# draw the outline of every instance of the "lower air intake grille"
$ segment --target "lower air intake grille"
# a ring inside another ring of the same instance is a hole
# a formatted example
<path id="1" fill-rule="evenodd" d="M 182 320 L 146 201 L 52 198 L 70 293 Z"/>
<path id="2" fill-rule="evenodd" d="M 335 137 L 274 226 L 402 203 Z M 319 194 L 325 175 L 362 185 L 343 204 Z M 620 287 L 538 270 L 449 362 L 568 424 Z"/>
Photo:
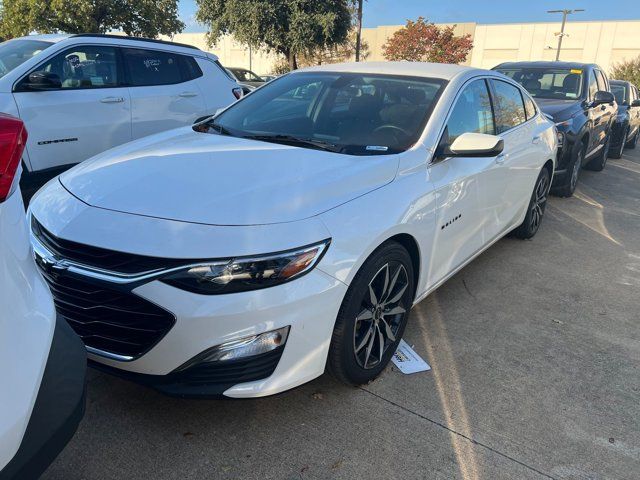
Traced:
<path id="1" fill-rule="evenodd" d="M 152 348 L 174 325 L 175 319 L 172 314 L 132 293 L 111 288 L 103 282 L 93 281 L 66 273 L 53 273 L 42 271 L 51 289 L 57 311 L 67 321 L 88 347 L 122 356 L 136 358 Z"/>

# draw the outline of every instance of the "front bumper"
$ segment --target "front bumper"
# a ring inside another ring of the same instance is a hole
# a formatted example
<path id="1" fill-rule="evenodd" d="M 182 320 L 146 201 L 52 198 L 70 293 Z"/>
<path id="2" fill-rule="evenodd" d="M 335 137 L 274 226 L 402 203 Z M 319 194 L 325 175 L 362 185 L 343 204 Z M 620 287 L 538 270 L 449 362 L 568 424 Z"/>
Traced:
<path id="1" fill-rule="evenodd" d="M 0 480 L 38 478 L 54 460 L 73 436 L 84 414 L 85 404 L 85 379 L 87 360 L 85 348 L 81 341 L 64 320 L 58 316 L 47 363 L 35 404 L 20 446 L 16 454 L 0 473 Z"/>
<path id="2" fill-rule="evenodd" d="M 135 360 L 124 362 L 89 353 L 92 364 L 100 364 L 113 373 L 115 368 L 120 376 L 148 385 L 168 394 L 188 397 L 201 396 L 256 397 L 275 394 L 307 382 L 321 375 L 324 371 L 334 325 L 347 286 L 317 268 L 303 277 L 288 283 L 267 289 L 224 295 L 207 296 L 190 293 L 157 281 L 139 287 L 132 292 L 170 312 L 176 317 L 175 324 L 162 339 L 148 352 Z M 220 368 L 197 372 L 194 368 L 175 373 L 178 368 L 211 347 L 241 338 L 275 330 L 286 326 L 290 327 L 286 344 L 282 348 L 258 358 L 247 357 L 237 363 L 221 361 Z M 253 373 L 262 371 L 263 377 L 257 379 Z"/>

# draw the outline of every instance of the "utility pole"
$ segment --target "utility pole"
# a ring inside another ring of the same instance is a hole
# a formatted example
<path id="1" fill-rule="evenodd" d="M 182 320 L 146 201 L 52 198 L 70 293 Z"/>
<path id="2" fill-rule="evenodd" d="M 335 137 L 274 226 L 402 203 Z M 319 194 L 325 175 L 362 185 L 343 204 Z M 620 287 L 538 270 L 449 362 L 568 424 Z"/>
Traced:
<path id="1" fill-rule="evenodd" d="M 559 61 L 560 54 L 563 38 L 566 34 L 564 33 L 567 17 L 568 15 L 579 12 L 584 12 L 584 9 L 564 9 L 560 10 L 550 10 L 546 13 L 562 13 L 563 15 L 562 19 L 561 30 L 558 36 L 558 43 L 556 55 L 556 61 Z"/>
<path id="2" fill-rule="evenodd" d="M 357 31 L 356 44 L 355 61 L 358 62 L 360 61 L 361 41 L 362 19 L 363 7 L 363 0 L 357 0 Z"/>

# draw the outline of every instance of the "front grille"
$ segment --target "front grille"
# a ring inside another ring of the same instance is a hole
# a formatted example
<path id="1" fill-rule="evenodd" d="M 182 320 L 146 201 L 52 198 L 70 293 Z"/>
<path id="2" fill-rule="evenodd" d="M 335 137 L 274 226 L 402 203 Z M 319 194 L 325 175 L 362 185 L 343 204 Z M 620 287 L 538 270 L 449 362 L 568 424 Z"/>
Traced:
<path id="1" fill-rule="evenodd" d="M 119 252 L 87 245 L 59 238 L 48 231 L 32 216 L 32 231 L 35 236 L 46 248 L 57 256 L 83 265 L 118 273 L 133 274 L 180 266 L 195 260 L 169 259 Z"/>
<path id="2" fill-rule="evenodd" d="M 138 357 L 154 346 L 171 328 L 175 322 L 175 318 L 172 314 L 128 291 L 116 289 L 103 282 L 94 281 L 66 273 L 50 272 L 42 270 L 44 277 L 49 284 L 57 311 L 66 320 L 87 346 L 106 352 L 128 357 Z"/>

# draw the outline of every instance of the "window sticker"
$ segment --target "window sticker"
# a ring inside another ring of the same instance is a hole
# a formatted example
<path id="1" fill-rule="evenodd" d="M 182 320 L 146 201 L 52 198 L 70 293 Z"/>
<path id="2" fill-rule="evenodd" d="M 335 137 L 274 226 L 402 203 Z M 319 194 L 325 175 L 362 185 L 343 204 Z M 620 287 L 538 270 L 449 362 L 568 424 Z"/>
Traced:
<path id="1" fill-rule="evenodd" d="M 385 146 L 381 146 L 369 145 L 371 146 L 366 146 L 366 150 L 369 151 L 387 151 L 389 147 Z"/>
<path id="2" fill-rule="evenodd" d="M 152 68 L 156 71 L 158 71 L 158 68 L 161 64 L 161 60 L 157 59 L 145 59 L 143 63 L 147 69 L 151 69 Z"/>
<path id="3" fill-rule="evenodd" d="M 575 93 L 565 93 L 565 96 L 568 98 L 577 98 L 577 94 Z"/>
<path id="4" fill-rule="evenodd" d="M 573 74 L 581 74 L 583 73 L 582 69 L 572 69 L 569 71 Z"/>

